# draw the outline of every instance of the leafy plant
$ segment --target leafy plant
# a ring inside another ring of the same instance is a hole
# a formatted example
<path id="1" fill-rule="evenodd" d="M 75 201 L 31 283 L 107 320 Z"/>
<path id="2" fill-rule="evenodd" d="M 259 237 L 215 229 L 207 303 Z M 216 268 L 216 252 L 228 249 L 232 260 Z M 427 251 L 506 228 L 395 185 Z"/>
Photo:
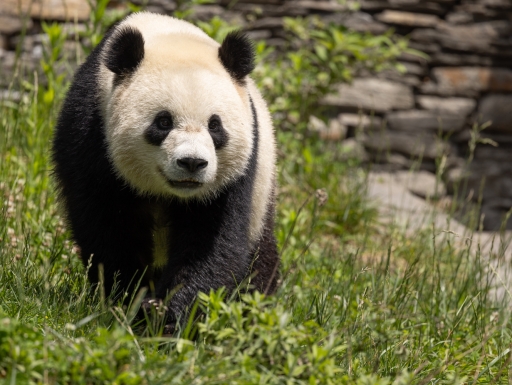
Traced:
<path id="1" fill-rule="evenodd" d="M 86 29 L 82 36 L 85 41 L 83 48 L 86 55 L 90 53 L 94 47 L 100 43 L 107 29 L 115 23 L 123 18 L 131 12 L 139 12 L 142 8 L 131 3 L 127 2 L 126 8 L 107 8 L 111 0 L 86 0 L 91 10 L 91 11 L 88 23 L 86 23 Z"/>
<path id="2" fill-rule="evenodd" d="M 306 135 L 306 128 L 312 115 L 321 116 L 324 110 L 322 99 L 334 90 L 339 83 L 348 82 L 361 70 L 378 71 L 391 67 L 404 70 L 395 60 L 401 53 L 409 51 L 406 40 L 392 35 L 391 31 L 387 34 L 376 36 L 351 31 L 342 26 L 332 24 L 326 24 L 316 17 L 306 18 L 285 18 L 284 22 L 287 44 L 286 48 L 276 51 L 261 43 L 257 45 L 257 55 L 260 65 L 256 68 L 255 76 L 268 101 L 270 101 L 270 108 L 275 118 L 277 127 L 282 130 L 298 132 L 301 136 Z"/>

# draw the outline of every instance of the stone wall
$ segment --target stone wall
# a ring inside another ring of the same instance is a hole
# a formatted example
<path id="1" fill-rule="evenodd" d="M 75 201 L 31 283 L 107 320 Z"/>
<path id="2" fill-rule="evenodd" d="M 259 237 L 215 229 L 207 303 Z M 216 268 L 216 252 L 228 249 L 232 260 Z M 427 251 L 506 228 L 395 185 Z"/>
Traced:
<path id="1" fill-rule="evenodd" d="M 405 53 L 399 60 L 408 71 L 404 75 L 393 71 L 358 77 L 351 85 L 340 85 L 337 92 L 324 100 L 333 115 L 329 126 L 341 128 L 342 135 L 348 134 L 347 142 L 364 146 L 365 156 L 379 167 L 396 170 L 409 168 L 416 164 L 422 169 L 434 172 L 440 155 L 446 155 L 446 181 L 449 189 L 462 175 L 469 175 L 468 193 L 477 196 L 482 178 L 486 180 L 483 196 L 484 227 L 496 230 L 502 217 L 512 206 L 512 0 L 361 0 L 358 8 L 351 0 L 342 5 L 334 0 L 221 0 L 215 3 L 196 7 L 194 11 L 196 19 L 207 20 L 217 15 L 244 28 L 254 40 L 265 39 L 270 45 L 279 46 L 284 45 L 282 16 L 303 16 L 314 13 L 325 19 L 361 32 L 383 33 L 392 27 L 397 34 L 410 36 L 410 47 L 428 54 L 428 59 Z M 1 0 L 0 5 L 0 88 L 8 88 L 16 57 L 15 49 L 24 25 L 27 31 L 20 55 L 24 70 L 28 73 L 38 70 L 44 36 L 41 27 L 41 20 L 62 20 L 66 29 L 72 32 L 84 28 L 82 22 L 90 16 L 86 0 Z M 464 163 L 473 126 L 492 121 L 491 126 L 482 132 L 482 136 L 493 141 L 495 145 L 485 144 L 477 146 L 472 164 L 467 168 Z M 170 0 L 148 0 L 147 9 L 154 12 L 172 14 L 176 4 Z M 73 53 L 80 42 L 71 32 L 67 50 Z M 123 3 L 112 2 L 110 7 L 123 8 Z M 20 97 L 16 93 L 10 92 L 9 98 Z"/>

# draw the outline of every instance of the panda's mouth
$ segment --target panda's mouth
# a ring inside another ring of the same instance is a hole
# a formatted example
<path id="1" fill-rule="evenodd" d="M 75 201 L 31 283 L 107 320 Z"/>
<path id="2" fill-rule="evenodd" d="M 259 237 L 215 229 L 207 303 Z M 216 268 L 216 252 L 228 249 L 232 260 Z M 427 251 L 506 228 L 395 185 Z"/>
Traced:
<path id="1" fill-rule="evenodd" d="M 169 184 L 171 187 L 180 188 L 197 188 L 202 186 L 202 183 L 192 180 L 183 180 L 179 181 L 167 180 Z"/>
<path id="2" fill-rule="evenodd" d="M 175 188 L 188 189 L 193 189 L 201 187 L 203 183 L 196 181 L 198 180 L 190 179 L 176 180 L 172 180 L 168 178 L 160 167 L 158 167 L 158 171 L 171 187 Z"/>

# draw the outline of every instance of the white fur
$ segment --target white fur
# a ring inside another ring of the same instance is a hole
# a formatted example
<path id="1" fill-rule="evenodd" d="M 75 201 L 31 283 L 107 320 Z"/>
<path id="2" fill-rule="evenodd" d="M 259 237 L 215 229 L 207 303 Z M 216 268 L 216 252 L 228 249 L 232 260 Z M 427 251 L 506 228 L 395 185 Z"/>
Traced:
<path id="1" fill-rule="evenodd" d="M 258 116 L 259 130 L 259 149 L 257 161 L 257 166 L 252 201 L 252 211 L 250 227 L 250 238 L 251 242 L 256 242 L 260 237 L 263 227 L 268 205 L 274 193 L 273 189 L 275 184 L 275 172 L 276 156 L 274 135 L 274 131 L 271 117 L 265 102 L 252 79 L 248 79 L 248 90 L 252 98 Z"/>
<path id="2" fill-rule="evenodd" d="M 147 13 L 138 13 L 129 17 L 119 25 L 113 35 L 124 26 L 134 27 L 142 33 L 145 43 L 144 59 L 129 81 L 113 86 L 113 75 L 103 64 L 100 69 L 102 111 L 106 124 L 106 137 L 110 156 L 118 173 L 140 193 L 170 197 L 209 199 L 220 191 L 228 183 L 244 173 L 253 148 L 253 119 L 250 104 L 251 97 L 257 112 L 259 124 L 259 151 L 250 228 L 250 239 L 254 243 L 261 234 L 264 218 L 271 195 L 274 178 L 275 150 L 274 137 L 271 119 L 264 101 L 252 81 L 248 78 L 247 87 L 242 87 L 231 78 L 218 58 L 219 45 L 198 28 L 188 23 L 171 17 Z M 180 180 L 187 177 L 176 164 L 176 160 L 183 157 L 201 158 L 207 161 L 209 166 L 197 173 L 196 180 L 203 183 L 202 187 L 195 189 L 177 189 L 170 186 L 167 179 Z M 174 127 L 160 147 L 145 142 L 144 133 L 154 120 L 156 113 L 166 110 L 172 114 Z M 229 138 L 226 147 L 215 150 L 208 128 L 208 120 L 214 114 L 219 115 Z"/>

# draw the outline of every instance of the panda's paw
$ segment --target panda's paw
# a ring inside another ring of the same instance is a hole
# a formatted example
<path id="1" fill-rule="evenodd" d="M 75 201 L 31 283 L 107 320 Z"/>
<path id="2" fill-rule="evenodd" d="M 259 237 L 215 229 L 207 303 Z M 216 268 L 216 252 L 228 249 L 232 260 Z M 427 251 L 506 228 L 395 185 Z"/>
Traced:
<path id="1" fill-rule="evenodd" d="M 174 323 L 168 323 L 170 324 L 166 324 L 163 329 L 162 336 L 166 337 L 171 336 L 173 335 L 176 329 L 176 324 Z"/>
<path id="2" fill-rule="evenodd" d="M 161 299 L 153 298 L 147 298 L 142 301 L 139 313 L 141 315 L 140 319 L 145 319 L 152 324 L 155 329 L 160 329 L 163 324 L 162 336 L 167 337 L 171 337 L 176 331 L 179 325 L 175 314 L 170 308 L 170 304 L 164 303 Z"/>
<path id="3" fill-rule="evenodd" d="M 147 298 L 142 301 L 141 307 L 146 314 L 151 315 L 162 316 L 166 315 L 169 309 L 168 308 L 163 302 L 161 299 Z"/>

